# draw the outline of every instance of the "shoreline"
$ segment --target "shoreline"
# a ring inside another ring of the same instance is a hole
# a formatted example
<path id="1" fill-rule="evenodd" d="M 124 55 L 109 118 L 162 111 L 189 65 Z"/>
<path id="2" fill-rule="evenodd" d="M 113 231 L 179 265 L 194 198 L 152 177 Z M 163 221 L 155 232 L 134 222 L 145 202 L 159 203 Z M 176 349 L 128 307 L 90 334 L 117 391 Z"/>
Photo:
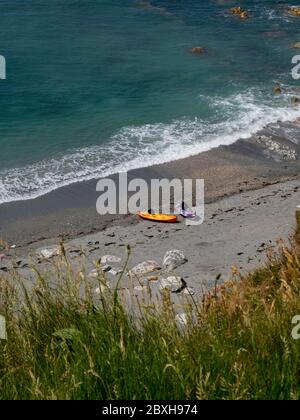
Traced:
<path id="1" fill-rule="evenodd" d="M 197 155 L 149 167 L 137 169 L 128 172 L 128 180 L 138 177 L 144 179 L 148 182 L 152 179 L 162 178 L 173 179 L 200 178 L 205 180 L 205 204 L 212 203 L 245 191 L 256 190 L 265 186 L 300 178 L 300 146 L 293 143 L 285 138 L 275 136 L 266 129 L 246 140 L 239 140 L 232 145 L 219 147 Z M 41 241 L 47 240 L 52 241 L 56 238 L 68 240 L 104 230 L 117 224 L 123 226 L 138 223 L 137 217 L 131 215 L 123 216 L 99 216 L 96 211 L 96 201 L 100 194 L 96 192 L 96 184 L 99 179 L 84 181 L 60 188 L 40 197 L 30 200 L 0 204 L 0 238 L 9 243 L 21 248 L 36 244 Z M 117 180 L 118 174 L 108 177 Z"/>
<path id="2" fill-rule="evenodd" d="M 1 263 L 0 270 L 8 273 L 15 269 L 33 285 L 35 281 L 31 268 L 33 262 L 40 264 L 40 269 L 49 269 L 52 260 L 40 258 L 41 250 L 54 249 L 62 239 L 75 267 L 79 264 L 87 264 L 87 270 L 93 270 L 95 263 L 105 255 L 117 256 L 124 263 L 126 259 L 126 249 L 129 244 L 131 252 L 129 269 L 146 260 L 154 260 L 161 265 L 163 255 L 174 248 L 181 250 L 189 261 L 176 271 L 197 294 L 201 295 L 203 288 L 211 287 L 220 273 L 223 281 L 230 278 L 233 264 L 245 274 L 265 263 L 268 250 L 275 250 L 278 238 L 288 241 L 294 229 L 295 209 L 300 203 L 300 146 L 279 136 L 274 136 L 265 130 L 246 140 L 240 140 L 229 146 L 224 146 L 187 158 L 147 168 L 142 168 L 128 172 L 128 180 L 138 177 L 150 182 L 154 178 L 205 179 L 205 213 L 204 224 L 197 226 L 187 226 L 182 219 L 178 224 L 159 224 L 140 220 L 136 215 L 118 216 L 99 216 L 96 211 L 96 202 L 99 195 L 96 190 L 97 180 L 83 182 L 59 189 L 37 199 L 0 205 L 0 237 L 10 246 L 14 245 Z M 118 173 L 109 178 L 118 180 Z M 113 285 L 117 277 L 111 279 Z M 125 282 L 121 288 L 128 287 Z"/>

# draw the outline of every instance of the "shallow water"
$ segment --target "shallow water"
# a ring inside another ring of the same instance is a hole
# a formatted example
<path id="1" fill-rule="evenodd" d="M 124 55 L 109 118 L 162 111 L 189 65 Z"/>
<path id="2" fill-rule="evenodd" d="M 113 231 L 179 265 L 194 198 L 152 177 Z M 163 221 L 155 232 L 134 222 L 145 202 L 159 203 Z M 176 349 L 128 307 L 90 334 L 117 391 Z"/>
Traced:
<path id="1" fill-rule="evenodd" d="M 281 1 L 243 1 L 243 6 L 250 10 L 251 18 L 244 22 L 226 11 L 236 3 L 231 1 L 159 0 L 155 1 L 129 0 L 53 0 L 49 3 L 44 0 L 1 0 L 2 15 L 0 52 L 7 60 L 7 80 L 0 81 L 0 203 L 33 197 L 75 181 L 184 157 L 247 137 L 270 123 L 293 120 L 300 116 L 300 109 L 290 107 L 290 95 L 273 95 L 272 88 L 277 81 L 291 88 L 300 88 L 300 82 L 291 78 L 291 59 L 297 52 L 290 45 L 300 41 L 299 26 L 300 19 L 286 16 Z M 205 55 L 193 55 L 190 50 L 196 46 L 205 46 Z"/>

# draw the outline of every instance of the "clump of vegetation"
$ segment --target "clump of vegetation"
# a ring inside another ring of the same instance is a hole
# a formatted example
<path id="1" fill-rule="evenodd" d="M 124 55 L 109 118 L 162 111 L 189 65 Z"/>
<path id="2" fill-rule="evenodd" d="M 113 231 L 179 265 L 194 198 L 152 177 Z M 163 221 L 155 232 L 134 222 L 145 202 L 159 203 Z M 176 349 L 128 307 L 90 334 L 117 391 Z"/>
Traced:
<path id="1" fill-rule="evenodd" d="M 24 286 L 24 279 L 14 278 L 14 284 L 3 280 L 0 291 L 1 295 L 0 314 L 6 318 L 8 340 L 0 340 L 0 399 L 300 399 L 300 342 L 292 337 L 292 320 L 300 311 L 300 262 L 296 244 L 289 247 L 281 246 L 277 253 L 270 256 L 269 264 L 244 278 L 235 272 L 232 279 L 208 292 L 192 309 L 189 321 L 185 327 L 177 325 L 169 299 L 165 296 L 161 311 L 157 314 L 146 307 L 142 308 L 138 320 L 128 314 L 116 293 L 95 295 L 82 267 L 75 272 L 63 252 L 57 271 L 56 286 L 51 286 L 46 275 L 34 268 L 37 278 L 36 287 L 29 291 Z M 299 213 L 296 240 L 299 241 Z"/>

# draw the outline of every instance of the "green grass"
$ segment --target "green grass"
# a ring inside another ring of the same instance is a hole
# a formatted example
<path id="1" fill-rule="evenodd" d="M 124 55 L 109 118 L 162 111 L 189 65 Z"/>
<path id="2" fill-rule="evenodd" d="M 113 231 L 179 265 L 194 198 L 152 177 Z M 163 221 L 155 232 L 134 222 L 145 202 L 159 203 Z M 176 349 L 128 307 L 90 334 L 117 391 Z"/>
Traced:
<path id="1" fill-rule="evenodd" d="M 300 263 L 296 245 L 289 249 L 282 246 L 277 254 L 271 256 L 267 266 L 244 278 L 237 273 L 233 273 L 233 279 L 211 291 L 192 310 L 194 316 L 185 329 L 177 327 L 168 297 L 164 296 L 164 304 L 159 314 L 145 307 L 138 322 L 131 319 L 116 295 L 102 295 L 96 300 L 83 268 L 73 271 L 66 257 L 62 257 L 57 266 L 57 285 L 55 289 L 47 285 L 46 274 L 36 271 L 37 285 L 31 292 L 20 286 L 24 279 L 13 278 L 14 286 L 9 286 L 7 281 L 0 282 L 0 313 L 6 317 L 8 340 L 0 342 L 0 399 L 300 399 L 300 342 L 292 338 L 292 318 L 300 312 Z"/>

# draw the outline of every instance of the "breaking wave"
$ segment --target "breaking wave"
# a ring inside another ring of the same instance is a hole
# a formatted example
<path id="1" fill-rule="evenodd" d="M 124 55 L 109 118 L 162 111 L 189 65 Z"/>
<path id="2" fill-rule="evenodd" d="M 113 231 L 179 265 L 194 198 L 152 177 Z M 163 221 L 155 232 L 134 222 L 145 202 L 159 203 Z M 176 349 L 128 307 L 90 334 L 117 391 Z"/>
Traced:
<path id="1" fill-rule="evenodd" d="M 139 126 L 125 127 L 114 134 L 106 145 L 76 149 L 54 159 L 44 160 L 28 166 L 0 171 L 0 203 L 32 199 L 45 194 L 56 189 L 76 182 L 103 177 L 116 173 L 167 162 L 183 158 L 216 148 L 221 145 L 229 145 L 240 139 L 248 138 L 269 124 L 280 122 L 293 121 L 300 117 L 300 109 L 291 107 L 287 97 L 279 103 L 273 102 L 278 99 L 270 99 L 255 94 L 251 90 L 228 98 L 198 96 L 199 100 L 209 107 L 213 109 L 214 120 L 205 121 L 197 118 L 193 120 L 185 118 L 167 123 L 150 124 Z"/>

